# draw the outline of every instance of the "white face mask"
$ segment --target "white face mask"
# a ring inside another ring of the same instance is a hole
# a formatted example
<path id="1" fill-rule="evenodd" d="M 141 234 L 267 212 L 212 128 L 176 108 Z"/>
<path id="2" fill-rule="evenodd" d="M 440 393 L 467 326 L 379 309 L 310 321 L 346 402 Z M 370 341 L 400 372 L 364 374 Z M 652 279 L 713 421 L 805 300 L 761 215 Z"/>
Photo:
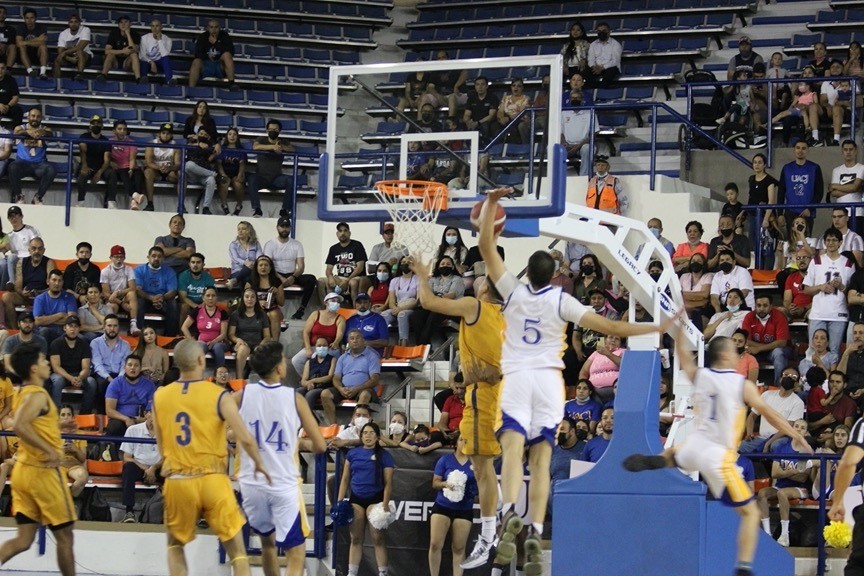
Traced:
<path id="1" fill-rule="evenodd" d="M 363 429 L 362 428 L 369 422 L 369 419 L 361 416 L 362 417 L 356 417 L 354 420 L 354 424 L 358 431 Z"/>
<path id="2" fill-rule="evenodd" d="M 324 346 L 319 346 L 317 347 L 316 348 L 316 352 L 317 356 L 322 358 L 326 356 L 328 353 L 328 347 Z"/>
<path id="3" fill-rule="evenodd" d="M 449 245 L 455 245 L 457 241 L 458 236 L 445 236 L 445 242 Z"/>
<path id="4" fill-rule="evenodd" d="M 329 311 L 333 312 L 337 312 L 340 308 L 340 304 L 337 302 L 328 302 L 327 307 Z"/>
<path id="5" fill-rule="evenodd" d="M 389 279 L 389 274 L 385 272 L 378 272 L 377 274 L 376 272 L 377 279 L 381 282 L 385 281 Z"/>
<path id="6" fill-rule="evenodd" d="M 390 423 L 388 430 L 391 435 L 396 435 L 404 433 L 405 428 L 403 424 L 396 422 L 392 422 L 394 423 Z"/>

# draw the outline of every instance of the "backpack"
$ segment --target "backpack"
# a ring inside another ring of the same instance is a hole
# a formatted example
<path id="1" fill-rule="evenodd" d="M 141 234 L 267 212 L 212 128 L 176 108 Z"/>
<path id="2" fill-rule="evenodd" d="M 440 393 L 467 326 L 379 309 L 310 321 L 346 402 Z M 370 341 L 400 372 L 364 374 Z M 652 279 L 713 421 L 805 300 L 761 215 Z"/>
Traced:
<path id="1" fill-rule="evenodd" d="M 98 487 L 93 487 L 86 492 L 81 500 L 78 517 L 84 521 L 92 521 L 111 522 L 111 514 L 110 507 Z"/>
<path id="2" fill-rule="evenodd" d="M 157 488 L 145 504 L 139 518 L 140 523 L 161 524 L 164 522 L 164 500 L 161 489 Z"/>
<path id="3" fill-rule="evenodd" d="M 118 444 L 104 441 L 98 441 L 89 445 L 87 453 L 87 458 L 90 460 L 109 462 L 115 461 L 120 459 Z"/>
<path id="4" fill-rule="evenodd" d="M 717 139 L 732 149 L 741 149 L 748 148 L 748 130 L 746 126 L 737 122 L 730 121 L 723 124 L 718 130 Z"/>

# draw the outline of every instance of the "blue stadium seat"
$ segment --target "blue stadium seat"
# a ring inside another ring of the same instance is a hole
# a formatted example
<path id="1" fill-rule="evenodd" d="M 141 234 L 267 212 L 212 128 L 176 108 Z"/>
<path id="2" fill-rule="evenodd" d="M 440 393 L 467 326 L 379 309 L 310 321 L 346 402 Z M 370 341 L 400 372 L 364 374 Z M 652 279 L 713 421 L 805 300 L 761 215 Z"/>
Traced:
<path id="1" fill-rule="evenodd" d="M 457 59 L 467 59 L 482 58 L 484 53 L 484 48 L 463 48 L 458 51 Z"/>
<path id="2" fill-rule="evenodd" d="M 233 116 L 230 114 L 211 114 L 211 118 L 212 117 L 217 127 L 220 131 L 224 131 L 229 127 L 233 125 Z"/>
<path id="3" fill-rule="evenodd" d="M 686 50 L 702 50 L 706 48 L 707 41 L 705 37 L 692 36 L 694 37 L 685 37 L 681 38 L 680 43 L 680 48 Z"/>
<path id="4" fill-rule="evenodd" d="M 321 134 L 325 134 L 327 131 L 327 122 L 317 122 L 311 121 L 301 120 L 299 125 L 300 131 L 306 133 Z"/>
<path id="5" fill-rule="evenodd" d="M 320 157 L 320 152 L 318 146 L 307 146 L 295 145 L 294 147 L 295 151 L 298 155 L 311 156 L 316 158 Z M 283 130 L 284 128 L 284 121 L 283 123 Z"/>
<path id="6" fill-rule="evenodd" d="M 671 63 L 658 63 L 654 65 L 653 72 L 654 74 L 661 75 L 677 74 L 681 72 L 682 64 L 679 62 L 675 62 Z"/>
<path id="7" fill-rule="evenodd" d="M 318 106 L 326 108 L 328 105 L 328 94 L 310 94 L 308 100 L 309 104 L 313 106 Z"/>
<path id="8" fill-rule="evenodd" d="M 155 96 L 158 98 L 182 98 L 184 95 L 184 88 L 178 85 L 176 86 L 161 85 L 154 88 Z"/>
<path id="9" fill-rule="evenodd" d="M 199 28 L 198 16 L 194 15 L 176 14 L 171 14 L 169 17 L 168 26 L 176 28 L 182 28 L 186 29 L 190 28 L 195 29 Z"/>
<path id="10" fill-rule="evenodd" d="M 493 178 L 494 182 L 500 186 L 520 186 L 524 185 L 525 177 L 525 173 L 523 172 L 516 171 L 508 174 L 504 173 L 498 175 Z"/>
<path id="11" fill-rule="evenodd" d="M 371 33 L 370 29 L 366 28 L 343 27 L 343 33 L 345 38 L 356 41 L 371 41 L 371 36 L 370 38 Z"/>
<path id="12" fill-rule="evenodd" d="M 282 128 L 283 132 L 297 132 L 297 121 L 291 117 L 286 119 L 281 119 Z"/>
<path id="13" fill-rule="evenodd" d="M 654 93 L 654 86 L 631 86 L 626 88 L 626 100 L 649 100 L 653 99 Z"/>
<path id="14" fill-rule="evenodd" d="M 238 102 L 245 101 L 246 98 L 242 91 L 232 91 L 225 89 L 217 89 L 217 99 L 222 102 Z"/>
<path id="15" fill-rule="evenodd" d="M 648 52 L 650 49 L 650 39 L 641 37 L 637 38 L 626 38 L 622 43 L 623 50 L 627 52 L 640 53 Z"/>
<path id="16" fill-rule="evenodd" d="M 330 51 L 328 50 L 315 49 L 307 48 L 304 52 L 304 57 L 311 61 L 318 61 L 327 62 L 331 61 Z"/>
<path id="17" fill-rule="evenodd" d="M 247 90 L 246 94 L 247 98 L 250 102 L 260 103 L 271 104 L 275 103 L 275 94 L 273 91 L 255 90 Z"/>
<path id="18" fill-rule="evenodd" d="M 402 133 L 405 131 L 406 125 L 404 122 L 379 122 L 377 126 L 376 132 L 381 133 L 394 134 L 398 133 Z"/>
<path id="19" fill-rule="evenodd" d="M 624 88 L 607 88 L 605 89 L 597 89 L 595 92 L 595 101 L 601 102 L 606 101 L 606 102 L 611 101 L 623 99 L 624 92 Z"/>
<path id="20" fill-rule="evenodd" d="M 598 113 L 598 123 L 603 126 L 618 127 L 622 127 L 627 125 L 628 118 L 627 114 L 606 114 Z"/>
<path id="21" fill-rule="evenodd" d="M 718 13 L 720 14 L 710 14 L 706 17 L 706 21 L 705 26 L 710 27 L 725 26 L 733 24 L 734 20 L 734 15 L 728 14 Z"/>
<path id="22" fill-rule="evenodd" d="M 534 45 L 518 45 L 513 47 L 512 52 L 512 56 L 516 57 L 521 56 L 534 56 L 538 54 L 538 46 Z"/>
<path id="23" fill-rule="evenodd" d="M 302 37 L 314 37 L 315 34 L 314 29 L 314 25 L 307 23 L 300 23 L 292 22 L 287 33 L 289 36 Z M 278 51 L 278 45 L 277 48 Z"/>
<path id="24" fill-rule="evenodd" d="M 256 76 L 256 63 L 238 59 L 235 62 L 235 76 Z"/>
<path id="25" fill-rule="evenodd" d="M 259 64 L 257 68 L 259 76 L 265 78 L 278 78 L 285 75 L 285 66 L 280 64 Z"/>
<path id="26" fill-rule="evenodd" d="M 345 51 L 332 51 L 332 60 L 340 64 L 355 64 L 359 63 L 359 55 L 357 52 Z"/>
<path id="27" fill-rule="evenodd" d="M 143 96 L 150 96 L 152 87 L 149 83 L 143 84 L 139 84 L 135 82 L 123 82 L 123 93 L 128 95 Z"/>
<path id="28" fill-rule="evenodd" d="M 44 116 L 57 119 L 71 119 L 74 115 L 73 106 L 55 105 L 47 104 L 44 108 Z"/>
<path id="29" fill-rule="evenodd" d="M 212 100 L 214 97 L 214 91 L 212 86 L 198 86 L 194 87 L 187 87 L 186 93 L 188 98 L 198 101 L 199 100 Z"/>
<path id="30" fill-rule="evenodd" d="M 300 48 L 289 46 L 283 46 L 277 45 L 274 50 L 276 58 L 287 60 L 299 60 L 303 57 L 302 55 L 302 51 Z"/>
<path id="31" fill-rule="evenodd" d="M 80 16 L 84 23 L 111 22 L 109 11 L 102 9 L 85 9 L 80 10 Z"/>
<path id="32" fill-rule="evenodd" d="M 525 37 L 537 35 L 539 31 L 539 24 L 532 22 L 525 22 L 521 23 L 516 23 L 513 27 L 512 35 L 515 37 Z"/>
<path id="33" fill-rule="evenodd" d="M 264 130 L 266 122 L 263 117 L 238 115 L 235 119 L 236 121 L 236 125 L 243 128 L 255 130 Z"/>
<path id="34" fill-rule="evenodd" d="M 663 37 L 665 38 L 655 38 L 651 40 L 651 51 L 665 51 L 676 50 L 678 47 L 678 38 Z"/>
<path id="35" fill-rule="evenodd" d="M 133 121 L 137 122 L 139 118 L 139 111 L 136 109 L 132 109 L 110 108 L 108 111 L 108 117 L 112 120 L 118 120 Z"/>
<path id="36" fill-rule="evenodd" d="M 296 93 L 280 92 L 276 94 L 278 102 L 285 105 L 294 106 L 302 105 L 307 103 L 307 95 L 302 93 Z"/>
<path id="37" fill-rule="evenodd" d="M 273 54 L 273 49 L 270 45 L 265 45 L 243 44 L 243 51 L 246 56 L 250 58 L 270 58 Z"/>
<path id="38" fill-rule="evenodd" d="M 284 69 L 286 77 L 307 81 L 312 81 L 317 80 L 317 69 L 312 67 L 289 66 Z"/>
<path id="39" fill-rule="evenodd" d="M 97 115 L 104 118 L 106 116 L 104 107 L 98 107 L 77 105 L 76 109 L 76 113 L 77 117 L 85 120 L 89 120 L 92 116 Z"/>
<path id="40" fill-rule="evenodd" d="M 485 58 L 506 57 L 511 57 L 511 48 L 508 46 L 491 46 L 486 48 L 484 55 Z"/>
<path id="41" fill-rule="evenodd" d="M 540 35 L 546 35 L 559 34 L 566 31 L 566 25 L 562 23 L 558 22 L 544 22 L 540 24 L 538 31 Z"/>
<path id="42" fill-rule="evenodd" d="M 165 110 L 142 110 L 141 115 L 141 120 L 145 123 L 151 125 L 159 125 L 171 121 L 171 115 L 169 111 Z"/>
<path id="43" fill-rule="evenodd" d="M 705 19 L 704 15 L 700 14 L 695 14 L 691 15 L 682 15 L 678 17 L 678 27 L 694 28 L 700 26 L 704 24 Z"/>
<path id="44" fill-rule="evenodd" d="M 86 92 L 90 91 L 89 83 L 86 81 L 79 81 L 68 78 L 60 78 L 60 90 L 66 92 Z M 119 83 L 114 83 L 117 87 L 119 90 Z"/>
<path id="45" fill-rule="evenodd" d="M 36 78 L 28 78 L 26 80 L 30 90 L 41 91 L 55 91 L 57 87 L 57 81 L 51 78 L 42 79 Z"/>
<path id="46" fill-rule="evenodd" d="M 315 24 L 315 32 L 317 36 L 324 38 L 343 38 L 343 28 L 337 25 L 319 24 Z"/>
<path id="47" fill-rule="evenodd" d="M 337 179 L 336 188 L 344 190 L 355 190 L 369 187 L 369 177 L 364 175 L 356 176 L 342 174 Z"/>
<path id="48" fill-rule="evenodd" d="M 655 16 L 650 19 L 650 28 L 656 28 L 665 29 L 670 28 L 676 26 L 677 22 L 677 16 Z M 630 25 L 630 22 L 628 18 L 628 28 L 635 29 L 635 26 Z"/>
<path id="49" fill-rule="evenodd" d="M 531 148 L 529 144 L 517 144 L 509 143 L 504 146 L 503 156 L 509 158 L 528 158 Z"/>
<path id="50" fill-rule="evenodd" d="M 256 32 L 256 24 L 255 20 L 245 20 L 240 18 L 236 18 L 230 22 L 229 31 L 236 33 L 244 33 L 248 34 Z"/>
<path id="51" fill-rule="evenodd" d="M 285 33 L 283 22 L 279 21 L 265 20 L 259 20 L 257 23 L 257 27 L 258 31 L 267 34 L 274 35 L 278 34 L 280 35 Z M 294 24 L 292 23 L 292 28 L 294 28 Z"/>

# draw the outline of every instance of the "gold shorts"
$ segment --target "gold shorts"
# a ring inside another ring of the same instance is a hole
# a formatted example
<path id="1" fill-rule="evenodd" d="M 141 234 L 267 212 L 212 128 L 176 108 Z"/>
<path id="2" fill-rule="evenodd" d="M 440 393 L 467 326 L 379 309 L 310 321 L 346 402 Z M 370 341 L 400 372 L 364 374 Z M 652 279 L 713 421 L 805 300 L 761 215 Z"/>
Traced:
<path id="1" fill-rule="evenodd" d="M 195 539 L 197 522 L 203 517 L 220 540 L 227 541 L 234 537 L 242 528 L 246 521 L 240 509 L 229 479 L 225 474 L 209 474 L 204 476 L 189 478 L 167 478 L 163 486 L 164 506 L 164 520 L 170 534 L 183 545 Z"/>
<path id="2" fill-rule="evenodd" d="M 30 519 L 50 527 L 63 525 L 77 520 L 74 504 L 64 470 L 59 468 L 48 468 L 26 465 L 19 462 L 13 466 L 11 475 L 12 491 L 12 504 L 14 513 L 23 515 Z"/>
<path id="3" fill-rule="evenodd" d="M 459 426 L 460 434 L 465 440 L 464 452 L 468 455 L 489 456 L 495 456 L 501 453 L 500 445 L 495 434 L 497 424 L 500 419 L 500 383 L 490 384 L 483 382 L 469 384 L 466 389 L 463 417 Z"/>

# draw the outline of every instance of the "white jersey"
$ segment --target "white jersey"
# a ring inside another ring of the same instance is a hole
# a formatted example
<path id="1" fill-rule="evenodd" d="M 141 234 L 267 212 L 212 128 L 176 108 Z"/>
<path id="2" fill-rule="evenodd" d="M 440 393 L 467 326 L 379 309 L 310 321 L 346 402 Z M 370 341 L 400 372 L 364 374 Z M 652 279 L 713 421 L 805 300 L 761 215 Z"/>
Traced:
<path id="1" fill-rule="evenodd" d="M 124 290 L 128 288 L 130 280 L 134 280 L 134 272 L 132 267 L 125 264 L 118 269 L 112 263 L 103 268 L 100 273 L 100 283 L 107 284 L 110 291 L 113 292 L 120 290 Z"/>
<path id="2" fill-rule="evenodd" d="M 503 311 L 505 322 L 504 341 L 502 347 L 501 366 L 503 374 L 524 370 L 547 368 L 563 369 L 564 365 L 562 358 L 566 345 L 565 332 L 568 322 L 579 323 L 584 314 L 590 310 L 568 294 L 563 293 L 560 287 L 549 285 L 535 292 L 529 285 L 522 283 L 510 272 L 505 272 L 496 283 L 496 287 L 505 301 Z"/>
<path id="3" fill-rule="evenodd" d="M 154 146 L 152 149 L 154 163 L 159 167 L 170 166 L 173 162 L 176 149 L 170 148 L 165 148 Z M 175 144 L 174 140 L 164 143 L 157 137 L 153 142 L 157 144 Z"/>
<path id="4" fill-rule="evenodd" d="M 843 164 L 833 169 L 831 183 L 836 184 L 844 185 L 852 183 L 858 179 L 864 180 L 864 165 L 857 163 L 851 167 L 848 167 Z M 859 191 L 851 192 L 839 197 L 834 198 L 832 201 L 837 203 L 860 202 L 862 198 L 862 194 L 860 190 Z M 855 216 L 864 216 L 864 209 L 857 207 Z"/>
<path id="5" fill-rule="evenodd" d="M 35 227 L 24 224 L 20 230 L 12 230 L 7 234 L 9 239 L 10 250 L 17 254 L 18 258 L 24 258 L 29 256 L 29 242 L 34 238 L 41 237 L 40 232 Z"/>
<path id="6" fill-rule="evenodd" d="M 297 456 L 298 436 L 301 425 L 295 402 L 296 394 L 295 389 L 276 384 L 271 384 L 261 381 L 256 383 L 251 382 L 245 386 L 239 412 L 247 427 L 256 439 L 264 465 L 268 470 L 273 481 L 272 487 L 298 486 L 301 480 L 296 461 Z M 261 474 L 256 476 L 254 472 L 254 462 L 244 455 L 241 459 L 239 478 L 242 484 L 268 487 L 266 480 Z"/>
<path id="7" fill-rule="evenodd" d="M 745 378 L 733 370 L 717 370 L 706 368 L 699 368 L 696 374 L 693 389 L 692 399 L 695 418 L 694 422 L 700 436 L 709 441 L 736 451 L 744 428 L 746 413 L 743 396 Z"/>
<path id="8" fill-rule="evenodd" d="M 844 286 L 848 286 L 849 282 L 854 271 L 854 264 L 841 254 L 836 260 L 831 260 L 826 253 L 815 257 L 809 266 L 802 285 L 810 287 L 822 285 L 838 277 Z M 848 312 L 846 296 L 844 292 L 836 290 L 832 293 L 820 292 L 814 295 L 809 319 L 827 321 L 848 321 Z"/>

